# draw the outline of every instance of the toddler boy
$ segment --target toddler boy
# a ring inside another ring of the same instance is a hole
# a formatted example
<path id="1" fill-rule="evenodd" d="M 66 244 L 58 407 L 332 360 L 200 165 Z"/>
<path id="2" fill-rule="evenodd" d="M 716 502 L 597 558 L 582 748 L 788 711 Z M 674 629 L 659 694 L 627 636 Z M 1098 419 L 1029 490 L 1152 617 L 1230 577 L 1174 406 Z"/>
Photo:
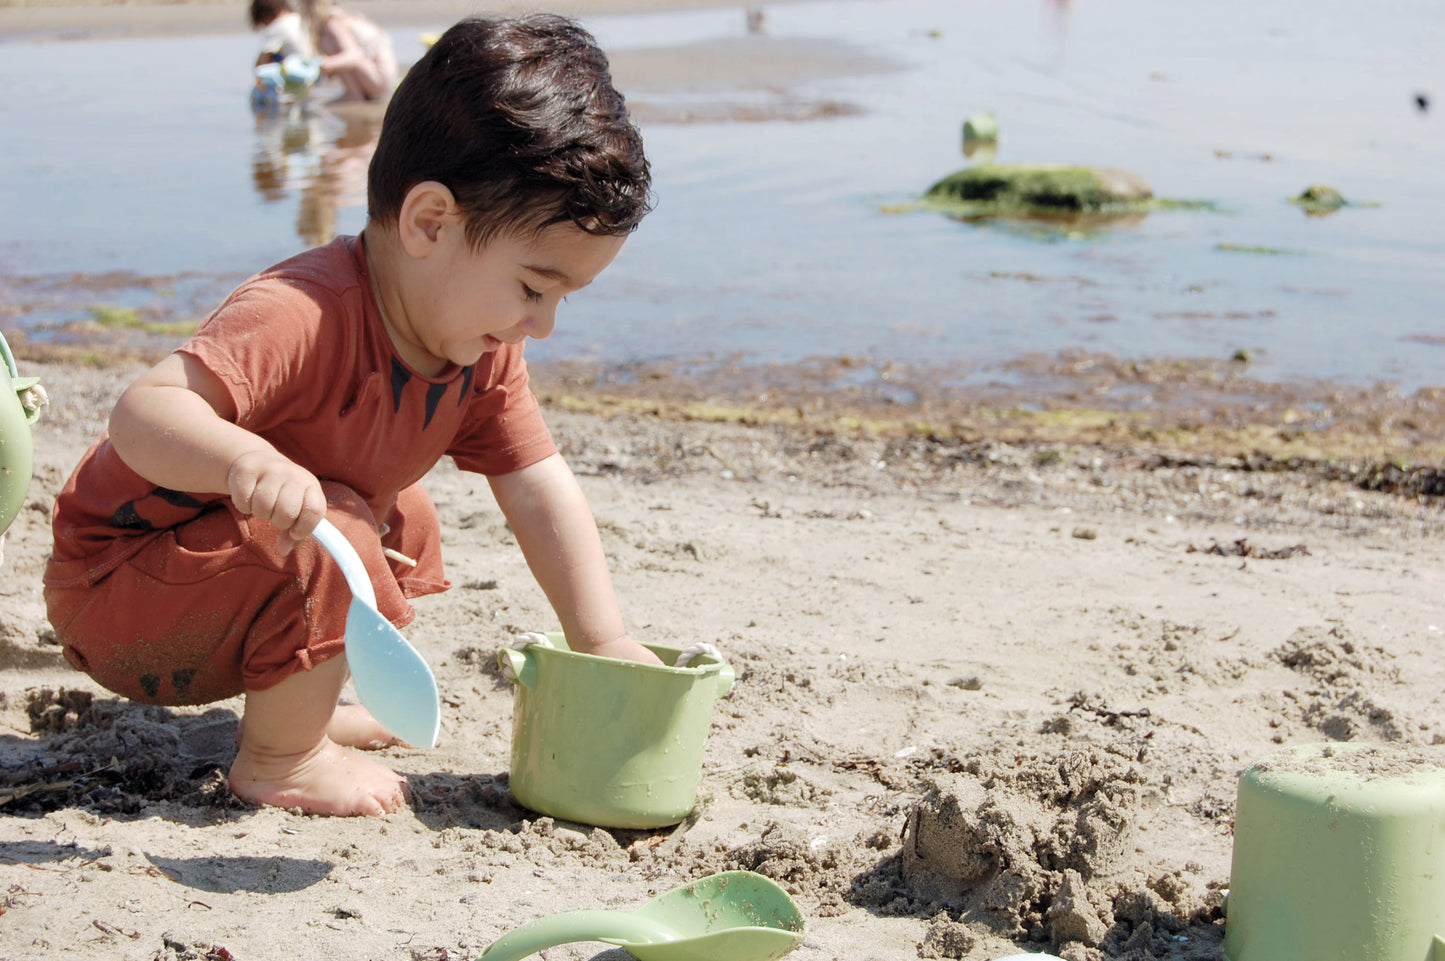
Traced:
<path id="1" fill-rule="evenodd" d="M 538 15 L 506 20 L 467 19 L 453 26 L 409 72 L 390 102 L 369 173 L 366 230 L 278 264 L 245 282 L 205 321 L 192 339 L 130 385 L 56 501 L 45 592 L 50 618 L 69 662 L 109 689 L 146 704 L 202 704 L 245 693 L 244 718 L 228 783 L 239 798 L 321 814 L 380 816 L 405 804 L 405 778 L 352 750 L 395 742 L 360 705 L 337 705 L 346 673 L 344 627 L 350 593 L 339 570 L 309 534 L 327 516 L 357 548 L 373 580 L 380 611 L 400 628 L 415 616 L 408 599 L 445 590 L 437 512 L 419 482 L 444 455 L 485 477 L 575 651 L 656 662 L 625 630 L 593 516 L 528 391 L 523 342 L 550 335 L 561 298 L 585 286 L 610 264 L 649 208 L 650 173 L 640 137 L 610 79 L 607 60 L 589 33 L 565 17 Z"/>

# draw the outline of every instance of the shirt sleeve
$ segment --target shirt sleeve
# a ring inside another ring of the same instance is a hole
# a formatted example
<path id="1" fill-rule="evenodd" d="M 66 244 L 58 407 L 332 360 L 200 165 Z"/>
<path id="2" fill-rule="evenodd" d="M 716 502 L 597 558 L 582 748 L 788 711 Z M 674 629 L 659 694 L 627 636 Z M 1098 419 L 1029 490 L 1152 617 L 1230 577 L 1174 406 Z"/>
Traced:
<path id="1" fill-rule="evenodd" d="M 310 371 L 339 369 L 340 358 L 319 356 L 324 348 L 336 345 L 320 334 L 328 310 L 334 313 L 339 308 L 327 305 L 336 295 L 303 282 L 274 279 L 247 284 L 230 297 L 178 351 L 197 360 L 220 379 L 236 409 L 235 423 L 257 433 L 264 433 L 281 421 L 305 416 L 318 395 L 315 385 L 328 380 L 310 375 Z"/>
<path id="2" fill-rule="evenodd" d="M 542 416 L 538 402 L 528 386 L 528 373 L 521 344 L 504 346 L 478 362 L 471 390 L 473 394 L 468 416 L 448 453 L 460 469 L 492 476 L 507 474 L 531 465 L 557 453 L 557 448 Z"/>

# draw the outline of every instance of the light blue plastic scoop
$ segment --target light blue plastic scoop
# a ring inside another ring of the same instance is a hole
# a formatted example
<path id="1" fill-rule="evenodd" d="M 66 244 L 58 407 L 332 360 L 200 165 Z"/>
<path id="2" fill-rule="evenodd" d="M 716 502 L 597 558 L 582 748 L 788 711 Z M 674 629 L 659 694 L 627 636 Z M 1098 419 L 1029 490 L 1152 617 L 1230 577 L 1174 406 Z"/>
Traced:
<path id="1" fill-rule="evenodd" d="M 429 748 L 436 746 L 440 727 L 439 694 L 435 678 L 424 658 L 377 609 L 372 583 L 356 551 L 336 527 L 324 518 L 312 533 L 338 564 L 353 594 L 346 621 L 346 657 L 358 699 L 379 723 L 406 743 L 416 747 Z"/>

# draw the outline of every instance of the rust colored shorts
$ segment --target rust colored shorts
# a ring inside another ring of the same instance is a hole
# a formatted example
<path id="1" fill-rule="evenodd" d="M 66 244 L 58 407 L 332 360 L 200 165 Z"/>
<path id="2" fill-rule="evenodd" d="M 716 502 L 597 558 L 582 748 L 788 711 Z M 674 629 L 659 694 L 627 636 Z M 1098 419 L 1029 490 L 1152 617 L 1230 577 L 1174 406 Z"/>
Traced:
<path id="1" fill-rule="evenodd" d="M 345 619 L 352 595 L 338 567 L 313 538 L 283 557 L 276 549 L 277 532 L 272 526 L 241 514 L 225 501 L 191 521 L 156 535 L 112 570 L 95 578 L 91 560 L 51 561 L 45 576 L 45 596 L 51 621 L 68 661 L 107 689 L 144 703 L 172 705 L 201 704 L 271 687 L 293 674 L 344 652 Z M 434 505 L 419 484 L 404 490 L 388 520 L 384 545 L 370 509 L 348 486 L 325 483 L 329 518 L 356 548 L 372 579 L 380 612 L 400 628 L 415 616 L 408 599 L 447 589 L 440 556 L 439 526 Z M 385 545 L 419 562 L 414 569 L 384 556 Z"/>

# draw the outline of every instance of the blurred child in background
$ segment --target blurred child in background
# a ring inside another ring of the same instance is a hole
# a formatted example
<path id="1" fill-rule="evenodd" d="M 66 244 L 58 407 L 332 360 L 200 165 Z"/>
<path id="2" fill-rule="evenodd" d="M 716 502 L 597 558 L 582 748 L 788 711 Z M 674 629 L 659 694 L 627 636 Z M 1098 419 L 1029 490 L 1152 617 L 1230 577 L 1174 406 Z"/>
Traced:
<path id="1" fill-rule="evenodd" d="M 315 56 L 314 45 L 306 24 L 287 0 L 252 0 L 249 13 L 253 29 L 261 31 L 261 46 L 256 65 L 281 61 L 290 56 L 309 58 Z"/>
<path id="2" fill-rule="evenodd" d="M 339 7 L 331 0 L 301 0 L 301 18 L 309 29 L 310 41 L 321 57 L 321 75 L 339 81 L 346 91 L 340 99 L 372 101 L 387 99 L 398 79 L 399 70 L 392 42 L 387 33 L 365 16 Z"/>

